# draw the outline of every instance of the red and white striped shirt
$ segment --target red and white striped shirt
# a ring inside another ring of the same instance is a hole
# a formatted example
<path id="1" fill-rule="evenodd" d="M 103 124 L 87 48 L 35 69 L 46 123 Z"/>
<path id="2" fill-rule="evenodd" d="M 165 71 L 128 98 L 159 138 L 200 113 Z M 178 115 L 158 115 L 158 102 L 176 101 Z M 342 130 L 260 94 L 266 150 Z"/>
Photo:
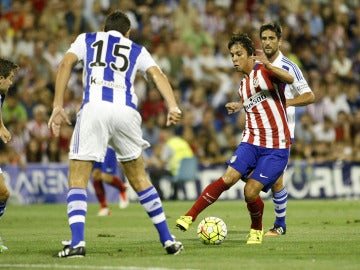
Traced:
<path id="1" fill-rule="evenodd" d="M 242 142 L 245 142 L 262 147 L 280 149 L 289 148 L 291 143 L 290 132 L 287 121 L 285 100 L 284 91 L 284 85 L 272 72 L 268 70 L 261 64 L 256 64 L 249 76 L 241 81 L 239 90 L 239 94 L 242 99 L 244 108 L 246 113 L 246 122 Z"/>

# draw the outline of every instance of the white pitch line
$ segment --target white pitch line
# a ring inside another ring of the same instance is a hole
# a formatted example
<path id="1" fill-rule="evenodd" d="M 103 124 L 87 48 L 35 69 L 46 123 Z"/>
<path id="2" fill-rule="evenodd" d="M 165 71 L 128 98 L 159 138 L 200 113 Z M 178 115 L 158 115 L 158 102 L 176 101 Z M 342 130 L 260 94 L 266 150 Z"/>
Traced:
<path id="1" fill-rule="evenodd" d="M 52 265 L 48 264 L 0 264 L 0 268 L 34 268 L 38 269 L 40 268 L 47 269 L 45 268 L 56 269 L 89 269 L 110 270 L 176 270 L 172 268 L 148 267 L 126 266 L 102 266 L 80 265 L 64 265 L 56 264 Z M 186 268 L 188 269 L 176 269 L 179 270 L 195 270 L 197 269 L 192 269 Z"/>

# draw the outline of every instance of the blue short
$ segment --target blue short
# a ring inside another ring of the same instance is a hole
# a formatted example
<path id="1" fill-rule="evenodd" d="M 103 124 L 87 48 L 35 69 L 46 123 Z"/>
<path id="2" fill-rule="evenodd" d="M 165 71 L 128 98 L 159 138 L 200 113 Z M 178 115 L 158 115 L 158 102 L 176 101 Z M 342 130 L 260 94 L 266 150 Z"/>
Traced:
<path id="1" fill-rule="evenodd" d="M 263 191 L 267 192 L 273 185 L 282 174 L 286 168 L 288 162 L 289 154 L 289 149 L 278 149 L 266 148 L 242 142 L 238 147 L 231 158 L 226 162 L 228 166 L 233 168 L 242 174 L 242 179 L 246 179 L 252 171 L 251 178 L 261 182 L 264 186 Z"/>
<path id="2" fill-rule="evenodd" d="M 115 151 L 111 148 L 107 148 L 107 151 L 104 160 L 104 162 L 95 162 L 93 166 L 93 169 L 99 169 L 104 173 L 108 174 L 113 175 L 117 174 L 118 166 L 117 162 L 116 155 Z"/>

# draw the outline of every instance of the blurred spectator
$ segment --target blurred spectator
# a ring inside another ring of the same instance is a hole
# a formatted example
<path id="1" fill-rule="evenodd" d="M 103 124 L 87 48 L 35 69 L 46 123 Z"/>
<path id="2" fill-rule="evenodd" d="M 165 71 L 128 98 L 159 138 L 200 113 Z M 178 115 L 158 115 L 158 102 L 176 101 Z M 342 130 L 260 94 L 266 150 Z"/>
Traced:
<path id="1" fill-rule="evenodd" d="M 350 113 L 350 108 L 346 100 L 346 94 L 345 92 L 346 88 L 343 84 L 336 82 L 332 83 L 327 85 L 327 93 L 323 100 L 325 108 L 326 108 L 326 115 L 330 117 L 333 123 L 337 122 L 338 113 L 343 110 L 346 114 Z"/>
<path id="2" fill-rule="evenodd" d="M 300 120 L 300 121 L 296 123 L 295 128 L 295 134 L 296 142 L 299 141 L 304 144 L 312 144 L 315 140 L 316 139 L 313 128 L 314 128 L 314 121 L 309 113 L 305 113 L 301 115 Z"/>
<path id="3" fill-rule="evenodd" d="M 349 114 L 344 111 L 339 111 L 337 117 L 337 119 L 334 125 L 335 129 L 336 139 L 335 137 L 336 142 L 343 142 L 347 143 L 350 142 L 350 135 L 351 119 Z"/>
<path id="4" fill-rule="evenodd" d="M 199 86 L 196 87 L 191 93 L 189 97 L 189 100 L 185 102 L 184 106 L 184 110 L 190 111 L 193 113 L 194 121 L 194 126 L 200 126 L 203 120 L 203 115 L 205 111 L 209 105 L 206 99 L 205 89 Z"/>
<path id="5" fill-rule="evenodd" d="M 326 116 L 325 115 L 324 121 L 316 124 L 314 125 L 313 130 L 315 137 L 316 142 L 327 142 L 331 143 L 335 142 L 336 136 L 336 134 L 332 119 L 330 117 Z"/>
<path id="6" fill-rule="evenodd" d="M 57 41 L 52 39 L 50 39 L 46 44 L 46 45 L 43 51 L 43 56 L 47 61 L 50 65 L 51 70 L 53 75 L 51 76 L 55 77 L 58 66 L 62 59 L 64 54 L 60 51 L 58 50 L 57 45 Z"/>
<path id="7" fill-rule="evenodd" d="M 38 146 L 41 153 L 41 161 L 45 161 L 47 157 L 47 149 L 49 141 L 51 134 L 49 129 L 47 126 L 48 117 L 47 116 L 47 110 L 45 106 L 41 104 L 38 105 L 33 108 L 33 116 L 34 118 L 29 121 L 26 125 L 26 129 L 29 135 L 31 140 L 35 140 L 36 141 Z"/>
<path id="8" fill-rule="evenodd" d="M 55 82 L 55 75 L 51 66 L 49 62 L 45 58 L 43 53 L 45 49 L 45 44 L 41 41 L 39 41 L 35 43 L 34 48 L 34 56 L 33 54 L 34 59 L 33 60 L 35 64 L 34 67 L 35 74 L 34 74 L 36 79 L 39 79 L 44 80 L 46 85 L 51 85 L 51 88 L 54 88 Z"/>
<path id="9" fill-rule="evenodd" d="M 31 138 L 27 145 L 26 150 L 26 162 L 29 163 L 39 163 L 43 162 L 43 155 L 39 143 L 35 138 Z"/>
<path id="10" fill-rule="evenodd" d="M 28 118 L 26 111 L 23 105 L 19 102 L 19 98 L 16 92 L 16 89 L 9 89 L 9 91 L 6 98 L 6 101 L 3 106 L 3 119 L 5 126 L 11 127 L 13 123 L 17 122 L 20 124 L 20 128 L 24 128 L 27 122 Z"/>
<path id="11" fill-rule="evenodd" d="M 308 22 L 309 23 L 311 36 L 316 38 L 323 33 L 324 27 L 323 18 L 322 20 L 321 13 L 321 3 L 316 1 L 317 2 L 312 2 L 310 3 L 310 7 L 306 13 L 305 12 L 305 17 Z"/>
<path id="12" fill-rule="evenodd" d="M 83 1 L 81 0 L 74 0 L 70 1 L 67 1 L 65 5 L 66 5 L 65 20 L 67 29 L 69 34 L 73 34 L 76 35 L 83 32 L 86 32 L 86 23 L 85 18 L 83 15 Z"/>
<path id="13" fill-rule="evenodd" d="M 183 158 L 192 157 L 194 156 L 193 152 L 188 142 L 181 137 L 175 134 L 174 128 L 166 128 L 161 130 L 161 141 L 163 142 L 161 150 L 160 159 L 160 165 L 149 168 L 149 175 L 153 182 L 155 187 L 159 187 L 160 190 L 158 181 L 164 176 L 168 175 L 175 176 L 178 172 L 180 165 L 180 163 Z M 177 188 L 176 183 L 173 187 L 174 188 L 173 197 L 170 199 L 176 199 Z M 164 192 L 159 191 L 160 195 Z"/>
<path id="14" fill-rule="evenodd" d="M 169 59 L 167 56 L 167 51 L 166 44 L 162 43 L 159 43 L 154 49 L 153 53 L 153 57 L 157 64 L 158 64 L 165 74 L 170 74 L 171 70 L 171 64 Z"/>
<path id="15" fill-rule="evenodd" d="M 9 22 L 11 26 L 14 31 L 19 31 L 23 29 L 25 21 L 25 14 L 23 13 L 22 6 L 23 4 L 21 0 L 12 0 L 11 5 L 11 9 L 3 15 L 3 19 L 4 18 Z"/>
<path id="16" fill-rule="evenodd" d="M 9 58 L 9 59 L 13 56 L 14 46 L 14 42 L 13 33 L 11 33 L 10 27 L 10 23 L 6 20 L 2 18 L 0 18 L 0 56 L 4 58 Z"/>
<path id="17" fill-rule="evenodd" d="M 109 11 L 110 7 L 110 0 L 88 0 L 84 1 L 83 11 L 83 15 L 85 20 L 89 27 L 90 31 L 95 32 L 100 30 L 101 29 L 101 25 L 104 20 L 105 14 Z"/>
<path id="18" fill-rule="evenodd" d="M 346 87 L 348 88 L 346 94 L 346 100 L 348 105 L 350 109 L 351 114 L 353 115 L 358 111 L 360 110 L 360 87 L 359 83 L 355 81 L 351 81 Z"/>
<path id="19" fill-rule="evenodd" d="M 189 4 L 189 0 L 179 0 L 178 6 L 174 11 L 172 15 L 174 27 L 174 29 L 179 29 L 182 31 L 191 31 L 191 29 L 196 21 L 199 17 L 200 16 L 198 10 Z"/>
<path id="20" fill-rule="evenodd" d="M 353 78 L 352 71 L 352 62 L 350 58 L 346 56 L 346 50 L 344 47 L 340 47 L 336 49 L 336 53 L 331 63 L 331 70 L 340 80 L 345 82 L 346 81 Z"/>
<path id="21" fill-rule="evenodd" d="M 65 8 L 65 3 L 70 1 L 52 0 L 48 0 L 46 5 L 41 14 L 39 18 L 38 26 L 43 27 L 48 30 L 48 34 L 52 36 L 62 29 L 67 29 L 66 25 L 66 21 L 64 20 Z"/>
<path id="22" fill-rule="evenodd" d="M 145 121 L 151 117 L 156 117 L 160 114 L 165 114 L 166 110 L 166 106 L 160 95 L 159 91 L 157 91 L 157 89 L 153 87 L 150 87 L 148 91 L 148 95 L 146 100 L 141 104 L 141 114 L 144 120 Z"/>
<path id="23" fill-rule="evenodd" d="M 202 28 L 201 23 L 198 17 L 198 19 L 192 22 L 193 24 L 191 28 L 184 29 L 180 29 L 182 30 L 181 35 L 181 40 L 187 45 L 192 47 L 196 55 L 197 54 L 201 51 L 200 50 L 203 45 L 214 45 L 214 41 L 212 36 L 204 29 Z"/>
<path id="24" fill-rule="evenodd" d="M 142 129 L 143 137 L 146 141 L 147 141 L 153 146 L 159 144 L 160 136 L 160 129 L 156 121 L 157 116 L 155 115 L 151 116 L 149 116 L 145 121 L 144 119 Z"/>
<path id="25" fill-rule="evenodd" d="M 228 156 L 224 155 L 219 145 L 216 140 L 208 139 L 205 143 L 204 147 L 203 152 L 199 157 L 200 165 L 204 167 L 211 167 L 219 165 L 224 165 L 226 161 L 228 158 Z"/>
<path id="26" fill-rule="evenodd" d="M 24 127 L 21 121 L 14 121 L 11 126 L 12 127 L 8 130 L 10 131 L 12 135 L 12 139 L 10 140 L 8 144 L 19 156 L 19 161 L 18 159 L 19 164 L 24 165 L 26 164 L 26 155 L 25 155 L 28 142 L 30 141 L 30 137 L 27 131 Z"/>
<path id="27" fill-rule="evenodd" d="M 57 139 L 53 140 L 50 140 L 47 146 L 46 153 L 47 157 L 47 161 L 50 162 L 61 162 L 61 156 L 59 144 L 59 140 Z"/>
<path id="28" fill-rule="evenodd" d="M 335 161 L 332 150 L 332 145 L 330 142 L 326 141 L 317 141 L 313 146 L 311 150 L 310 155 L 306 156 L 307 161 L 310 163 L 320 163 Z"/>
<path id="29" fill-rule="evenodd" d="M 25 30 L 16 32 L 16 36 L 15 37 L 16 41 L 15 50 L 15 56 L 18 57 L 21 55 L 24 55 L 29 57 L 33 57 L 34 53 L 35 43 L 35 30 L 33 29 L 28 29 L 30 30 Z"/>

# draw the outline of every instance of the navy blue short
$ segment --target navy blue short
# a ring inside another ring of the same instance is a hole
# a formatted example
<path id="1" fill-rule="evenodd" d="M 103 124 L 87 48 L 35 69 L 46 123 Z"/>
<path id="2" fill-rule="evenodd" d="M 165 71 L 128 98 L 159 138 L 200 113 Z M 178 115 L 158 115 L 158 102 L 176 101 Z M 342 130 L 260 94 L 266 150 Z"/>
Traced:
<path id="1" fill-rule="evenodd" d="M 252 171 L 251 178 L 261 182 L 264 186 L 263 191 L 266 192 L 269 190 L 285 170 L 288 162 L 289 154 L 289 149 L 278 149 L 266 148 L 242 142 L 238 147 L 231 158 L 226 162 L 228 166 L 233 168 L 242 174 L 242 179 L 246 179 Z"/>
<path id="2" fill-rule="evenodd" d="M 93 166 L 93 169 L 99 169 L 104 173 L 108 174 L 113 175 L 117 174 L 118 165 L 117 164 L 116 154 L 114 150 L 111 148 L 107 148 L 107 151 L 104 160 L 104 162 L 95 162 Z"/>

